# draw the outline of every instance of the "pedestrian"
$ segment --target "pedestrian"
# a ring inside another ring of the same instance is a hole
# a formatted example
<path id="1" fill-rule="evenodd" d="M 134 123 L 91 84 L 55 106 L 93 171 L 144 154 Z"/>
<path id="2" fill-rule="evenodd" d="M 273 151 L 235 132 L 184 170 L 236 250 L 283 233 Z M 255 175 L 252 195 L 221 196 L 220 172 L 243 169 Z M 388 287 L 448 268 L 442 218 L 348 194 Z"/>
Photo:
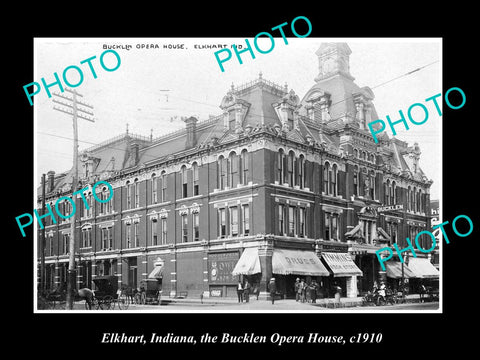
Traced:
<path id="1" fill-rule="evenodd" d="M 270 283 L 269 281 L 269 286 L 268 286 L 272 303 L 273 306 L 274 302 L 276 291 L 276 287 L 275 278 L 271 278 Z"/>
<path id="2" fill-rule="evenodd" d="M 318 289 L 318 285 L 315 280 L 312 280 L 311 287 L 311 299 L 312 303 L 316 303 L 317 293 Z"/>
<path id="3" fill-rule="evenodd" d="M 239 303 L 243 302 L 243 287 L 241 282 L 239 279 L 237 286 L 237 291 L 238 301 Z"/>
<path id="4" fill-rule="evenodd" d="M 301 285 L 300 280 L 301 279 L 297 278 L 295 283 L 294 285 L 296 301 L 298 302 L 300 300 L 301 296 Z"/>
<path id="5" fill-rule="evenodd" d="M 78 290 L 78 294 L 80 298 L 85 299 L 87 305 L 89 310 L 91 310 L 93 299 L 93 291 L 88 288 L 82 288 Z"/>
<path id="6" fill-rule="evenodd" d="M 247 279 L 245 282 L 244 289 L 243 293 L 245 301 L 246 302 L 248 303 L 249 301 L 249 294 L 251 286 L 250 285 Z"/>
<path id="7" fill-rule="evenodd" d="M 306 289 L 307 285 L 304 279 L 301 279 L 301 286 L 300 284 L 301 290 L 301 301 L 303 304 L 306 300 Z"/>
<path id="8" fill-rule="evenodd" d="M 425 286 L 426 285 L 422 284 L 421 283 L 419 291 L 420 295 L 420 302 L 424 302 L 425 300 L 425 298 L 424 298 L 427 291 Z"/>

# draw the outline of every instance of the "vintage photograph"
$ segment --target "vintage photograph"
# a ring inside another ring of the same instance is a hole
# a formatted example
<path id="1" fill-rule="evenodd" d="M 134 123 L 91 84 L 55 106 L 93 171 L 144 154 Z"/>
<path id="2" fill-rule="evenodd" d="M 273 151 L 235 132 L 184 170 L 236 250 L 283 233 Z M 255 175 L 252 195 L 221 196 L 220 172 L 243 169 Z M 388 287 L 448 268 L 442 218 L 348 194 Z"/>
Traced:
<path id="1" fill-rule="evenodd" d="M 257 50 L 250 38 L 251 52 L 244 38 L 34 38 L 34 83 L 26 92 L 25 107 L 34 102 L 35 171 L 34 232 L 34 312 L 152 312 L 366 313 L 417 312 L 442 312 L 441 232 L 432 228 L 442 222 L 442 115 L 442 38 L 346 38 L 288 37 L 288 44 L 278 36 L 271 45 L 269 37 L 259 39 L 260 49 L 273 48 L 268 54 Z M 220 66 L 216 52 L 223 59 L 229 51 L 231 58 Z M 411 241 L 416 252 L 406 251 Z"/>

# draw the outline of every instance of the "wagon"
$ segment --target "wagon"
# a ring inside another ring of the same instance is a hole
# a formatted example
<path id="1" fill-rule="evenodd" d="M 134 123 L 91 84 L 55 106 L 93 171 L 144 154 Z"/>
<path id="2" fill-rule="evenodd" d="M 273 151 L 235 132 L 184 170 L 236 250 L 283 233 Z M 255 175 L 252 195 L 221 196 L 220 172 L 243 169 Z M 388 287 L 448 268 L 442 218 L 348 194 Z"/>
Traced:
<path id="1" fill-rule="evenodd" d="M 117 276 L 113 275 L 107 276 L 98 276 L 93 279 L 97 289 L 94 291 L 93 302 L 93 306 L 97 309 L 107 310 L 115 308 L 115 303 L 117 303 L 119 309 L 124 310 L 128 309 L 130 302 L 128 297 L 125 291 L 118 289 L 118 280 Z"/>
<path id="2" fill-rule="evenodd" d="M 140 293 L 141 301 L 140 303 L 144 304 L 148 303 L 149 304 L 156 304 L 160 305 L 161 299 L 162 279 L 157 279 L 149 278 L 141 281 L 140 284 Z"/>

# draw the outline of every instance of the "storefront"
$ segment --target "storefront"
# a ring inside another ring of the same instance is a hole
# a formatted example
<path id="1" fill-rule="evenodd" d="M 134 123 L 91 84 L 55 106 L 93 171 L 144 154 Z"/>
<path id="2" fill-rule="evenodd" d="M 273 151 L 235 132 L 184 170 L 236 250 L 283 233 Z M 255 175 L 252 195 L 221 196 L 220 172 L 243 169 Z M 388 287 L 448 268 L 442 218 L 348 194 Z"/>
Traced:
<path id="1" fill-rule="evenodd" d="M 332 274 L 327 280 L 327 284 L 325 286 L 329 291 L 327 296 L 331 297 L 332 289 L 338 286 L 341 288 L 341 296 L 352 297 L 358 296 L 357 281 L 358 276 L 363 276 L 363 273 L 353 261 L 348 253 L 339 253 L 323 252 L 321 255 L 322 259 L 330 270 Z"/>
<path id="2" fill-rule="evenodd" d="M 420 286 L 423 285 L 426 287 L 431 287 L 435 289 L 439 289 L 439 277 L 440 273 L 428 258 L 410 257 L 408 260 L 408 267 L 413 273 L 415 278 L 410 282 L 410 290 L 416 293 L 420 293 Z"/>
<path id="3" fill-rule="evenodd" d="M 209 295 L 211 297 L 236 297 L 236 285 L 241 278 L 237 275 L 232 273 L 236 265 L 239 261 L 240 256 L 238 250 L 234 251 L 224 252 L 210 252 L 208 255 L 208 273 Z"/>
<path id="4" fill-rule="evenodd" d="M 413 271 L 404 263 L 397 261 L 389 261 L 385 262 L 387 282 L 387 286 L 394 290 L 397 290 L 401 289 L 402 279 L 405 286 L 409 287 L 410 281 L 416 277 Z"/>

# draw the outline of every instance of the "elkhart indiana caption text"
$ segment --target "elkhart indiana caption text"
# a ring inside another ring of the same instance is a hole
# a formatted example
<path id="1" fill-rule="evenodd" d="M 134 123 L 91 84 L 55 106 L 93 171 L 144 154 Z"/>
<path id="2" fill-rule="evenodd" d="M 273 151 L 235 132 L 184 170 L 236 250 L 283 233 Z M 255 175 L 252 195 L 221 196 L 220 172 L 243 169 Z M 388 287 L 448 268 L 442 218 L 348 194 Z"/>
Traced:
<path id="1" fill-rule="evenodd" d="M 206 333 L 199 336 L 193 336 L 177 335 L 173 333 L 162 334 L 152 333 L 148 335 L 143 334 L 139 335 L 132 335 L 124 333 L 103 333 L 101 343 L 106 344 L 138 344 L 142 345 L 151 344 L 189 344 L 193 345 L 197 344 L 197 339 L 200 344 L 224 343 L 239 344 L 246 343 L 250 344 L 255 343 L 269 343 L 281 346 L 287 344 L 301 344 L 305 343 L 332 344 L 339 344 L 341 345 L 357 343 L 378 343 L 382 342 L 383 337 L 382 333 L 363 333 L 351 334 L 347 336 L 340 335 L 328 335 L 316 333 L 309 333 L 304 335 L 292 336 L 293 335 L 285 336 L 278 333 L 274 333 L 270 336 L 260 335 L 259 336 L 252 332 L 248 333 L 238 334 L 223 333 L 220 335 L 213 335 Z"/>

